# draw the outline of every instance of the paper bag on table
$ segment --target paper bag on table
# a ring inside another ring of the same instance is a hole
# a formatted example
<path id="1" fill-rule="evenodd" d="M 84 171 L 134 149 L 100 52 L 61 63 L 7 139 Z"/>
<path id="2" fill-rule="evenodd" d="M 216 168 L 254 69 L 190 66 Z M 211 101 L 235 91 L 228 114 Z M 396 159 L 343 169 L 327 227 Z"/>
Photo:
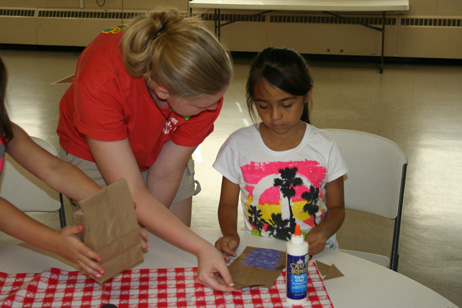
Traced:
<path id="1" fill-rule="evenodd" d="M 319 261 L 320 260 L 316 260 L 316 265 L 320 274 L 324 281 L 325 280 L 341 277 L 344 276 L 342 272 L 333 264 L 332 265 L 328 265 Z"/>
<path id="2" fill-rule="evenodd" d="M 78 208 L 74 213 L 74 219 L 76 224 L 83 225 L 83 230 L 81 234 L 82 241 L 102 258 L 101 265 L 105 271 L 101 278 L 95 280 L 101 284 L 123 271 L 144 261 L 140 238 L 140 230 L 134 208 L 134 205 L 125 179 L 121 179 L 105 188 L 96 194 L 78 202 Z"/>
<path id="3" fill-rule="evenodd" d="M 271 287 L 286 265 L 286 257 L 285 253 L 277 250 L 253 247 L 248 246 L 229 266 L 229 270 L 236 288 L 240 288 L 252 286 L 260 286 L 268 288 Z"/>

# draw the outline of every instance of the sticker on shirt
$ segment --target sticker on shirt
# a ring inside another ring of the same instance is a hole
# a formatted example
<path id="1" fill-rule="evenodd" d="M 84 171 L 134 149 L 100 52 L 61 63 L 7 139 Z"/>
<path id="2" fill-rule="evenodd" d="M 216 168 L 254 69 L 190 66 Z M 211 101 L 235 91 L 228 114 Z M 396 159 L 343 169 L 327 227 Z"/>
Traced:
<path id="1" fill-rule="evenodd" d="M 128 25 L 124 24 L 123 25 L 115 26 L 114 27 L 103 30 L 102 33 L 107 34 L 115 34 L 120 32 L 128 28 Z"/>
<path id="2" fill-rule="evenodd" d="M 321 205 L 322 193 L 321 188 L 326 176 L 326 168 L 315 161 L 305 160 L 303 161 L 277 162 L 253 162 L 241 167 L 242 173 L 246 184 L 245 189 L 248 221 L 252 227 L 252 233 L 257 235 L 273 237 L 285 240 L 289 240 L 294 231 L 296 224 L 300 224 L 303 230 L 311 229 L 319 223 L 326 211 Z"/>
<path id="3" fill-rule="evenodd" d="M 175 117 L 170 117 L 168 121 L 165 122 L 165 125 L 163 129 L 163 133 L 167 135 L 168 134 L 171 132 L 175 131 L 177 127 L 178 121 Z"/>

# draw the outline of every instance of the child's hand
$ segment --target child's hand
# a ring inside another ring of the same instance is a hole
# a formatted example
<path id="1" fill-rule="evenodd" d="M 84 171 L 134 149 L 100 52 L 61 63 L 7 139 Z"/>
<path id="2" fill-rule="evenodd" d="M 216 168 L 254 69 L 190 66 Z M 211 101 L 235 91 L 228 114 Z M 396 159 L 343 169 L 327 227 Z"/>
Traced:
<path id="1" fill-rule="evenodd" d="M 235 257 L 236 255 L 235 251 L 239 245 L 240 241 L 239 235 L 235 234 L 236 235 L 227 235 L 220 238 L 216 241 L 215 246 L 216 248 L 224 254 L 226 262 L 229 262 L 230 258 L 229 256 Z"/>
<path id="2" fill-rule="evenodd" d="M 77 236 L 84 228 L 81 226 L 68 226 L 60 230 L 57 230 L 58 240 L 56 244 L 57 245 L 55 253 L 75 264 L 86 274 L 91 277 L 100 278 L 104 271 L 102 267 L 95 261 L 101 261 L 100 256 L 93 251 L 82 242 Z"/>
<path id="3" fill-rule="evenodd" d="M 309 254 L 312 255 L 318 254 L 324 250 L 327 239 L 327 233 L 323 226 L 322 225 L 318 225 L 309 232 L 306 236 L 305 240 L 309 245 Z"/>
<path id="4" fill-rule="evenodd" d="M 142 228 L 140 228 L 140 236 L 141 246 L 143 250 L 146 250 L 148 248 L 147 241 L 147 237 L 148 235 L 146 231 Z"/>

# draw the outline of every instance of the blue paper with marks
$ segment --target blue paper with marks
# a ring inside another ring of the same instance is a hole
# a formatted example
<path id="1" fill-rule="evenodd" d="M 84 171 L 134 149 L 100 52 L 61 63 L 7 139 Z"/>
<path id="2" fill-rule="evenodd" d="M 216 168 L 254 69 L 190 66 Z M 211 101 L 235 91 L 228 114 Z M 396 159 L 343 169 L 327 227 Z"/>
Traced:
<path id="1" fill-rule="evenodd" d="M 282 257 L 281 252 L 273 249 L 269 249 L 259 248 L 251 252 L 242 263 L 242 264 L 255 267 L 261 268 L 272 271 L 274 270 Z"/>

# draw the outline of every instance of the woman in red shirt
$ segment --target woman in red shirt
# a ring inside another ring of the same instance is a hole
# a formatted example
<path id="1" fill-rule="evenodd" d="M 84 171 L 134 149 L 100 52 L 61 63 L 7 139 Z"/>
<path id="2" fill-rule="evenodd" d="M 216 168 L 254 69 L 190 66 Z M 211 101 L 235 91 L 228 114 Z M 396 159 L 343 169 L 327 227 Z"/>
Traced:
<path id="1" fill-rule="evenodd" d="M 64 154 L 62 158 L 76 165 L 101 185 L 110 184 L 122 178 L 127 179 L 139 222 L 152 232 L 175 245 L 196 255 L 199 263 L 198 280 L 212 288 L 227 291 L 233 290 L 231 278 L 221 255 L 212 245 L 195 234 L 188 227 L 191 214 L 192 180 L 186 189 L 179 184 L 191 168 L 186 167 L 194 150 L 213 131 L 213 124 L 222 108 L 223 96 L 229 85 L 232 74 L 232 64 L 228 53 L 201 21 L 195 18 L 185 17 L 175 10 L 160 12 L 153 12 L 135 19 L 131 26 L 121 26 L 105 30 L 90 43 L 79 58 L 74 81 L 61 100 L 58 133 Z M 224 277 L 225 284 L 219 283 L 213 276 L 216 271 Z"/>

